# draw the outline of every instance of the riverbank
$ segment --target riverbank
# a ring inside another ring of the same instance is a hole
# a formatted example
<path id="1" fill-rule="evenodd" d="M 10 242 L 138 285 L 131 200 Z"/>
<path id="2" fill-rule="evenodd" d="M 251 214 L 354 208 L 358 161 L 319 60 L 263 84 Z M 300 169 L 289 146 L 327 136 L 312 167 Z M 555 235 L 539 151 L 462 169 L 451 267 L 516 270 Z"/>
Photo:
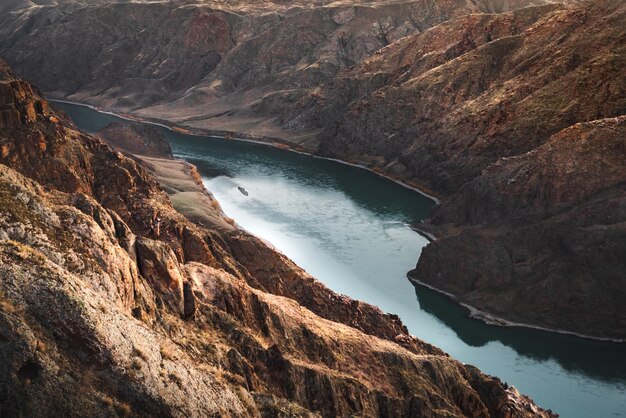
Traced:
<path id="1" fill-rule="evenodd" d="M 488 325 L 503 327 L 514 327 L 531 329 L 536 330 L 575 337 L 595 341 L 617 343 L 621 344 L 626 343 L 626 339 L 617 339 L 598 337 L 581 334 L 565 330 L 555 329 L 525 323 L 510 321 L 483 311 L 463 302 L 460 302 L 454 294 L 444 291 L 426 283 L 411 277 L 411 272 L 409 272 L 406 277 L 415 285 L 424 287 L 445 296 L 454 302 L 467 310 L 469 316 L 482 322 Z"/>
<path id="2" fill-rule="evenodd" d="M 357 162 L 352 162 L 336 158 L 320 156 L 296 146 L 288 141 L 279 138 L 250 135 L 244 133 L 228 131 L 194 128 L 169 122 L 161 119 L 145 118 L 138 117 L 130 114 L 120 113 L 94 105 L 54 98 L 47 98 L 51 102 L 58 102 L 87 107 L 102 113 L 118 117 L 125 120 L 150 124 L 156 126 L 162 127 L 171 131 L 199 137 L 211 137 L 253 143 L 277 148 L 312 157 L 336 162 L 365 170 L 392 181 L 406 188 L 414 191 L 431 200 L 437 205 L 441 204 L 442 197 L 431 190 L 408 181 L 400 176 L 393 175 Z"/>
<path id="3" fill-rule="evenodd" d="M 170 159 L 133 154 L 141 161 L 148 171 L 157 181 L 161 187 L 168 195 L 175 209 L 193 222 L 205 227 L 216 227 L 227 230 L 234 229 L 234 222 L 224 214 L 218 202 L 214 197 L 203 185 L 199 174 L 195 166 L 181 159 Z"/>

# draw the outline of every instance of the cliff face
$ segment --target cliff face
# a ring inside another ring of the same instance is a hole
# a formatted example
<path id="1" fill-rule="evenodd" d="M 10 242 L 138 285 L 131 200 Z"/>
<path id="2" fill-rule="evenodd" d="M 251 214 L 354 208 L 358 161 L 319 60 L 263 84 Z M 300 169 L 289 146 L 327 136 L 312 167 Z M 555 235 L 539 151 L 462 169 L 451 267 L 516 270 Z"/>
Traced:
<path id="1" fill-rule="evenodd" d="M 293 137 L 282 132 L 275 119 L 282 111 L 343 70 L 357 64 L 381 48 L 405 36 L 423 31 L 441 22 L 470 13 L 500 12 L 535 4 L 553 3 L 548 0 L 470 0 L 362 1 L 289 1 L 219 2 L 215 1 L 141 2 L 88 2 L 77 0 L 34 6 L 32 1 L 5 6 L 12 12 L 0 14 L 0 55 L 40 87 L 56 95 L 152 117 L 159 117 L 200 127 L 283 137 Z M 310 134 L 299 139 L 310 150 L 317 142 Z M 44 64 L 48 71 L 40 71 Z"/>
<path id="2" fill-rule="evenodd" d="M 166 194 L 137 161 L 113 151 L 99 139 L 78 132 L 63 116 L 50 111 L 45 101 L 27 83 L 15 77 L 2 62 L 0 69 L 0 87 L 3 119 L 0 136 L 0 316 L 0 410 L 3 416 L 48 416 L 51 411 L 64 416 L 329 416 L 359 414 L 366 416 L 549 416 L 512 388 L 448 357 L 438 349 L 409 336 L 397 317 L 384 314 L 375 308 L 334 294 L 289 261 L 238 228 L 221 224 L 199 226 L 175 210 Z"/>
<path id="3" fill-rule="evenodd" d="M 626 116 L 573 125 L 556 134 L 540 147 L 522 155 L 502 159 L 485 169 L 480 176 L 465 185 L 445 204 L 437 209 L 432 219 L 421 227 L 443 237 L 426 247 L 411 277 L 457 296 L 459 300 L 483 311 L 518 322 L 623 340 L 626 336 L 626 314 L 622 303 L 626 290 L 626 187 Z"/>

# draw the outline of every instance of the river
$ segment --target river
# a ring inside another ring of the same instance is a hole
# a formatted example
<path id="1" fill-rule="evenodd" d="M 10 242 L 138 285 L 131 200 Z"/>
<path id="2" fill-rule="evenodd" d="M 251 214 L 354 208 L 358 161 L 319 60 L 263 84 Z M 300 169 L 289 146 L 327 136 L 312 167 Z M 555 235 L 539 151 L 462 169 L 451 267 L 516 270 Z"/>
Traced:
<path id="1" fill-rule="evenodd" d="M 549 408 L 565 417 L 626 417 L 626 344 L 603 342 L 525 328 L 491 326 L 469 317 L 465 310 L 446 297 L 426 288 L 412 285 L 406 277 L 406 271 L 413 269 L 426 240 L 408 227 L 427 216 L 434 203 L 418 193 L 363 169 L 250 142 L 186 135 L 159 127 L 165 134 L 176 156 L 197 165 L 206 186 L 218 199 L 226 213 L 245 229 L 265 239 L 333 290 L 373 304 L 400 316 L 412 334 L 443 349 L 462 362 L 475 365 L 485 372 L 497 376 L 530 396 L 542 407 Z M 94 133 L 119 117 L 83 106 L 54 102 L 55 106 L 65 111 L 81 129 Z M 238 187 L 244 188 L 248 195 L 241 192 Z"/>

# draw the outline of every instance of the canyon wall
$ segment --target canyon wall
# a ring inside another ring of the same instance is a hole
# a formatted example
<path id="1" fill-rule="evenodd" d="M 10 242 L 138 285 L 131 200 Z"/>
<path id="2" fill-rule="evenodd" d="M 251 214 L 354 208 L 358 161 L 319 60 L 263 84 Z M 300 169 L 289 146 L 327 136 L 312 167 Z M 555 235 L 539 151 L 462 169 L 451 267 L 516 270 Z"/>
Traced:
<path id="1" fill-rule="evenodd" d="M 426 248 L 411 278 L 456 296 L 462 302 L 485 313 L 514 322 L 606 338 L 626 338 L 626 312 L 619 301 L 626 295 L 626 239 L 624 206 L 626 174 L 626 154 L 623 116 L 626 112 L 626 32 L 626 9 L 623 2 L 601 1 L 573 7 L 544 6 L 501 15 L 474 15 L 447 22 L 423 33 L 402 39 L 325 85 L 315 96 L 298 104 L 285 116 L 284 123 L 304 128 L 325 126 L 320 136 L 320 153 L 347 159 L 364 160 L 375 167 L 442 194 L 445 198 L 429 221 L 416 227 L 440 238 Z"/>
<path id="2" fill-rule="evenodd" d="M 8 416 L 343 416 L 480 416 L 511 417 L 550 416 L 513 388 L 456 361 L 434 347 L 408 335 L 400 320 L 373 307 L 335 294 L 264 243 L 227 223 L 201 226 L 179 213 L 139 160 L 113 150 L 98 138 L 79 132 L 63 115 L 53 112 L 38 92 L 0 63 L 0 348 L 0 414 Z M 217 217 L 221 216 L 219 207 L 207 206 Z"/>

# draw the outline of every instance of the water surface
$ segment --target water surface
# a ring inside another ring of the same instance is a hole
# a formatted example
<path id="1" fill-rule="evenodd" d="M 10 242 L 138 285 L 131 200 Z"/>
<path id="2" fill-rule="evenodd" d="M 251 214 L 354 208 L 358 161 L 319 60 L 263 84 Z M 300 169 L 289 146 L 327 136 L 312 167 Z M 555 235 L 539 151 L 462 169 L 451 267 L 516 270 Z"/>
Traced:
<path id="1" fill-rule="evenodd" d="M 335 291 L 369 302 L 400 316 L 412 334 L 441 348 L 463 362 L 475 365 L 485 372 L 497 376 L 532 397 L 541 407 L 553 409 L 564 417 L 626 417 L 626 344 L 601 342 L 529 329 L 494 327 L 468 317 L 466 311 L 445 297 L 429 289 L 414 286 L 406 279 L 406 272 L 414 267 L 426 240 L 407 226 L 426 217 L 434 204 L 430 200 L 402 186 L 362 169 L 256 144 L 222 139 L 190 136 L 163 129 L 176 155 L 198 166 L 206 185 L 215 195 L 228 215 L 244 228 L 269 241 L 298 264 Z M 90 132 L 95 132 L 118 118 L 82 106 L 54 103 L 69 114 L 79 127 Z M 249 196 L 241 193 L 238 187 L 244 187 Z"/>

